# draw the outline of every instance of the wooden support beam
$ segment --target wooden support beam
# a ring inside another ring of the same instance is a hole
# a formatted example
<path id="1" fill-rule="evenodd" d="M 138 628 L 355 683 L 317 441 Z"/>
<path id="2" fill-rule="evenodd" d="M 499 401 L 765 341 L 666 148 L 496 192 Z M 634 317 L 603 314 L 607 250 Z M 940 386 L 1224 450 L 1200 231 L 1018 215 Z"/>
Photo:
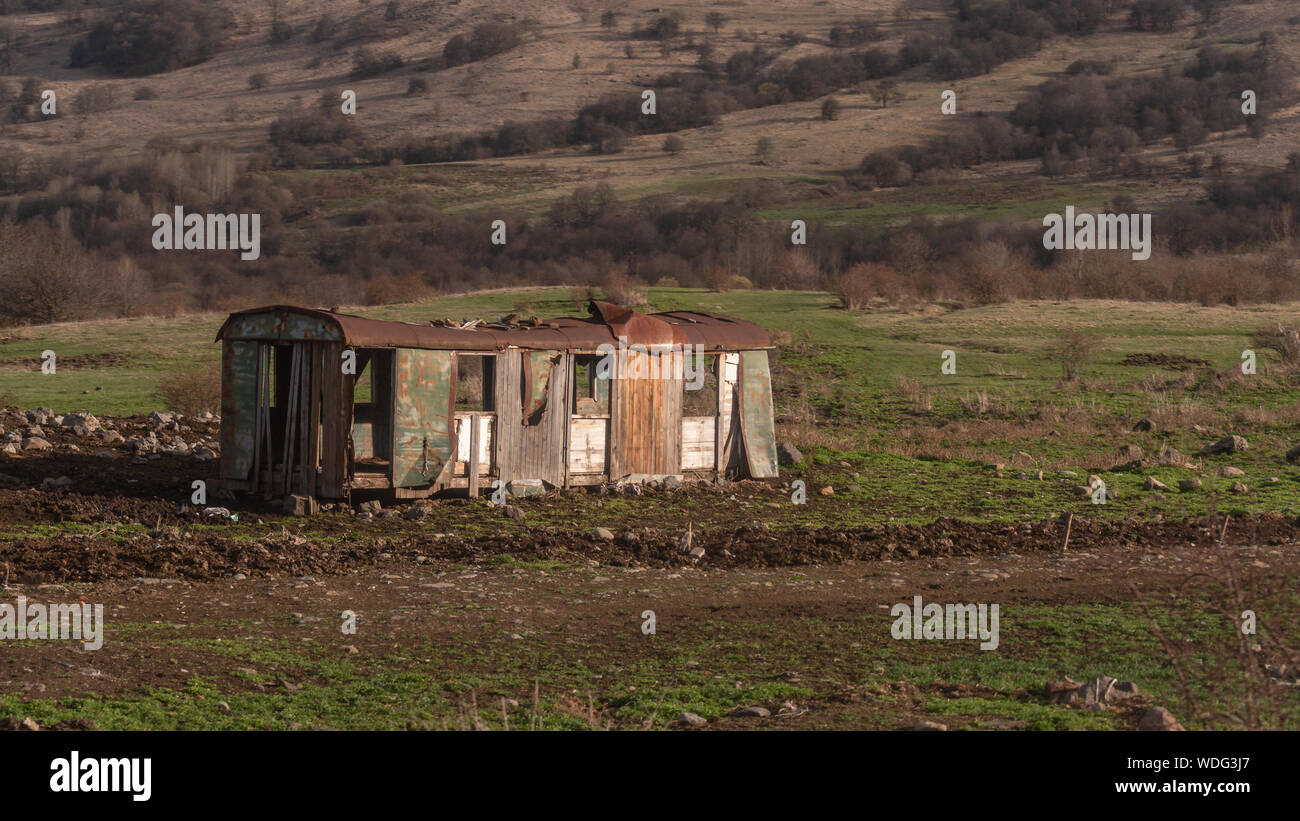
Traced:
<path id="1" fill-rule="evenodd" d="M 467 462 L 468 494 L 471 499 L 477 498 L 479 491 L 479 469 L 480 425 L 481 414 L 475 413 L 469 416 L 467 420 L 471 425 L 469 449 L 470 451 Z"/>

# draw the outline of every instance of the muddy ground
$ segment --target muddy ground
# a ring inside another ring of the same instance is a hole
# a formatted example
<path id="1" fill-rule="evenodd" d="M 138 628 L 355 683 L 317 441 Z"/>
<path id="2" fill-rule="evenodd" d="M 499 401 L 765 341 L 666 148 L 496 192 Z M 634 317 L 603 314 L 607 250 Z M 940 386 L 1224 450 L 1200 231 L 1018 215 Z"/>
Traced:
<path id="1" fill-rule="evenodd" d="M 707 728 L 906 728 L 936 717 L 950 728 L 1131 728 L 1173 685 L 1075 723 L 1043 699 L 1040 682 L 1095 673 L 1139 675 L 1170 664 L 1154 642 L 1119 650 L 1105 638 L 1068 636 L 1069 653 L 1053 645 L 1078 618 L 1107 620 L 1136 604 L 1173 597 L 1174 614 L 1205 610 L 1226 569 L 1286 586 L 1300 568 L 1300 519 L 1275 515 L 1176 521 L 1106 521 L 1085 516 L 1009 524 L 941 518 L 924 525 L 773 527 L 761 515 L 789 492 L 774 482 L 692 483 L 670 491 L 580 491 L 512 501 L 523 517 L 514 520 L 482 500 L 446 499 L 383 507 L 373 519 L 341 507 L 311 518 L 292 518 L 265 501 L 210 499 L 239 515 L 237 523 L 188 504 L 192 480 L 215 480 L 216 462 L 197 453 L 217 436 L 215 422 L 102 419 L 120 438 L 44 424 L 48 449 L 19 451 L 0 462 L 0 567 L 6 600 L 102 602 L 108 626 L 104 648 L 86 652 L 74 642 L 8 643 L 0 654 L 0 726 L 27 726 L 298 729 L 320 728 L 672 727 L 681 708 L 703 712 Z M 942 602 L 999 602 L 1012 625 L 995 666 L 970 643 L 899 654 L 888 608 L 915 595 Z M 651 500 L 690 513 L 689 526 L 644 514 L 613 514 Z M 1294 669 L 1295 660 L 1269 646 L 1255 649 L 1259 669 Z M 1297 692 L 1287 676 L 1265 675 L 1265 685 L 1291 698 Z M 761 706 L 771 715 L 737 718 L 732 709 Z M 357 614 L 356 633 L 341 630 L 343 611 Z M 619 523 L 602 536 L 595 529 L 606 513 Z M 655 634 L 643 632 L 645 611 L 656 614 Z"/>
<path id="2" fill-rule="evenodd" d="M 41 601 L 104 601 L 108 623 L 132 627 L 94 653 L 70 643 L 17 645 L 0 654 L 0 689 L 27 699 L 148 699 L 161 691 L 184 692 L 201 678 L 211 690 L 201 707 L 221 726 L 273 729 L 336 727 L 350 718 L 287 707 L 305 692 L 337 686 L 338 665 L 382 667 L 386 675 L 409 670 L 440 695 L 446 710 L 414 710 L 394 695 L 384 726 L 418 729 L 456 728 L 471 699 L 493 719 L 502 711 L 516 729 L 533 721 L 533 700 L 539 692 L 548 709 L 600 728 L 676 727 L 676 709 L 651 692 L 639 711 L 627 708 L 637 689 L 663 688 L 670 702 L 683 681 L 714 683 L 716 708 L 705 726 L 722 729 L 911 728 L 919 721 L 937 719 L 951 729 L 1019 729 L 1044 719 L 1022 716 L 1021 705 L 1066 714 L 1070 708 L 1043 705 L 1038 686 L 991 687 L 952 676 L 904 675 L 875 661 L 880 648 L 891 645 L 889 607 L 919 594 L 929 601 L 999 602 L 1006 625 L 1028 608 L 1045 609 L 1108 606 L 1193 588 L 1218 572 L 1227 550 L 1183 542 L 1156 549 L 1130 543 L 1097 550 L 1012 552 L 874 559 L 798 567 L 620 567 L 450 566 L 442 562 L 420 564 L 396 554 L 350 574 L 216 580 L 118 579 L 87 585 L 23 585 L 5 592 Z M 1294 577 L 1300 566 L 1300 545 L 1286 544 L 1229 551 L 1242 568 Z M 1029 663 L 1049 651 L 1008 628 L 998 652 L 1005 664 Z M 1148 694 L 1105 711 L 1113 729 L 1133 728 L 1158 698 Z M 1105 659 L 1105 635 L 1097 635 L 1093 662 L 1123 678 L 1125 664 Z M 1043 667 L 1043 681 L 1084 674 L 1074 661 Z M 967 643 L 933 652 L 978 664 L 981 650 Z M 285 711 L 268 718 L 239 699 L 284 701 Z M 936 717 L 935 700 L 980 706 Z M 342 633 L 339 616 L 347 609 L 357 614 L 357 633 Z M 771 715 L 741 718 L 733 710 L 761 706 Z M 647 609 L 657 616 L 654 636 L 641 630 Z M 1287 661 L 1266 653 L 1260 665 Z M 1008 705 L 988 710 L 990 700 Z"/>

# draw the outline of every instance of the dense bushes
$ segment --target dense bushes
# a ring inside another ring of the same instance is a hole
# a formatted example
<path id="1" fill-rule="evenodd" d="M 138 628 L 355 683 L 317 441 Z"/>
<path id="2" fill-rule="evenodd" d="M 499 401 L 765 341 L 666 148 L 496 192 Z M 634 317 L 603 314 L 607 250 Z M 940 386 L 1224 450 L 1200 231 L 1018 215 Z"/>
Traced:
<path id="1" fill-rule="evenodd" d="M 408 190 L 392 199 L 367 203 L 334 220 L 311 218 L 310 203 L 355 197 L 353 176 L 308 175 L 277 185 L 264 175 L 243 170 L 227 152 L 206 150 L 159 154 L 132 161 L 87 160 L 75 165 L 28 169 L 16 187 L 33 193 L 10 200 L 0 238 L 8 252 L 0 267 L 8 322 L 45 321 L 96 315 L 226 309 L 253 302 L 286 301 L 315 305 L 404 300 L 425 293 L 538 284 L 596 286 L 615 280 L 631 291 L 663 279 L 688 287 L 731 287 L 741 279 L 754 287 L 833 289 L 853 307 L 912 299 L 984 304 L 1012 299 L 1081 297 L 1248 302 L 1300 299 L 1300 274 L 1279 238 L 1300 235 L 1300 165 L 1256 178 L 1211 180 L 1204 203 L 1160 212 L 1154 218 L 1158 251 L 1149 262 L 1133 263 L 1127 254 L 1044 251 L 1041 226 L 917 218 L 881 233 L 859 225 L 831 227 L 809 222 L 807 246 L 791 249 L 788 223 L 760 218 L 754 210 L 807 196 L 770 180 L 740 186 L 730 200 L 681 202 L 665 196 L 621 203 L 607 185 L 579 188 L 559 199 L 541 219 L 494 211 L 511 228 L 509 245 L 493 246 L 484 215 L 443 215 L 423 190 Z M 250 212 L 262 215 L 262 259 L 242 263 L 236 254 L 157 253 L 150 245 L 150 218 L 179 202 L 198 213 Z M 296 119 L 334 128 L 324 112 L 298 112 Z M 1112 211 L 1137 210 L 1131 202 L 1115 202 Z M 388 168 L 355 173 L 386 176 Z"/>
<path id="2" fill-rule="evenodd" d="M 1043 174 L 1055 175 L 1076 167 L 1103 173 L 1137 174 L 1142 165 L 1133 155 L 1142 145 L 1169 139 L 1186 151 L 1212 135 L 1243 126 L 1258 134 L 1272 111 L 1280 110 L 1295 99 L 1293 72 L 1269 45 L 1261 44 L 1257 49 L 1230 52 L 1207 46 L 1183 71 L 1152 75 L 1114 77 L 1085 66 L 1039 85 L 1005 117 L 977 115 L 955 125 L 925 148 L 905 146 L 874 152 L 864 158 L 853 181 L 864 187 L 903 185 L 925 170 L 974 166 L 983 162 L 1041 157 Z M 1241 89 L 1254 89 L 1260 101 L 1258 113 L 1246 118 L 1241 111 Z"/>
<path id="3" fill-rule="evenodd" d="M 397 70 L 403 66 L 404 60 L 399 54 L 393 51 L 379 51 L 366 47 L 360 47 L 354 53 L 351 74 L 352 78 L 364 78 L 371 77 Z"/>
<path id="4" fill-rule="evenodd" d="M 508 23 L 485 23 L 475 27 L 469 37 L 458 35 L 451 38 L 443 48 L 443 66 L 452 67 L 475 61 L 482 60 L 517 47 L 522 41 L 522 30 L 520 26 Z"/>
<path id="5" fill-rule="evenodd" d="M 100 65 L 108 72 L 121 75 L 142 75 L 163 72 L 204 62 L 219 50 L 234 22 L 233 15 L 222 6 L 197 0 L 139 0 L 124 7 L 111 17 L 94 25 L 88 33 L 74 42 L 69 51 L 70 66 L 76 68 Z"/>

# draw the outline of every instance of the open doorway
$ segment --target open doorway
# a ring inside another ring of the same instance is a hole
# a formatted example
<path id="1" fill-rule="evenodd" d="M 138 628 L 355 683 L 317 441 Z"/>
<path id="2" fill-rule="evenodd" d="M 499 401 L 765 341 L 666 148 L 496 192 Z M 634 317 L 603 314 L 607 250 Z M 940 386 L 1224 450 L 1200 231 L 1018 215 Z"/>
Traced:
<path id="1" fill-rule="evenodd" d="M 352 473 L 389 475 L 392 456 L 393 381 L 394 367 L 393 351 L 386 349 L 356 349 L 356 373 L 352 393 L 353 406 L 350 450 Z"/>

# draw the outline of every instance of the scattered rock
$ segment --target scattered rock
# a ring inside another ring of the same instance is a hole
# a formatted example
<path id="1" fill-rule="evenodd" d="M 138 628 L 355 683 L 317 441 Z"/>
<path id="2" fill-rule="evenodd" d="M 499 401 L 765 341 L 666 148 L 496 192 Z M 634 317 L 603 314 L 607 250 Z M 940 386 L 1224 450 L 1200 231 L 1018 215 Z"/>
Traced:
<path id="1" fill-rule="evenodd" d="M 42 487 L 53 488 L 57 488 L 66 487 L 72 484 L 72 479 L 64 474 L 58 477 L 48 477 L 43 480 Z"/>
<path id="2" fill-rule="evenodd" d="M 87 413 L 71 413 L 62 417 L 60 425 L 64 427 L 70 427 L 76 429 L 84 429 L 84 433 L 79 430 L 77 431 L 78 435 L 84 436 L 100 428 L 100 423 L 98 419 L 92 415 Z"/>
<path id="3" fill-rule="evenodd" d="M 1248 449 L 1247 440 L 1243 437 L 1236 435 L 1229 435 L 1211 444 L 1207 445 L 1199 451 L 1199 455 L 1211 455 L 1223 453 L 1234 453 Z"/>
<path id="4" fill-rule="evenodd" d="M 1182 453 L 1175 448 L 1165 445 L 1160 448 L 1157 454 L 1157 459 L 1161 465 L 1176 466 L 1181 466 L 1185 464 L 1185 459 Z"/>
<path id="5" fill-rule="evenodd" d="M 1202 487 L 1202 482 L 1199 478 L 1193 477 L 1192 477 L 1179 480 L 1179 487 L 1181 491 L 1192 491 Z"/>
<path id="6" fill-rule="evenodd" d="M 834 490 L 833 486 L 825 486 L 820 489 L 819 493 L 823 496 L 830 496 L 834 494 Z"/>
<path id="7" fill-rule="evenodd" d="M 689 712 L 683 712 L 677 718 L 677 723 L 683 725 L 697 727 L 706 725 L 707 721 L 699 715 Z"/>
<path id="8" fill-rule="evenodd" d="M 689 556 L 697 561 L 705 556 L 706 552 L 703 547 L 695 547 L 689 551 Z"/>
<path id="9" fill-rule="evenodd" d="M 732 714 L 738 717 L 756 717 L 763 718 L 768 717 L 772 714 L 769 709 L 759 706 L 749 706 L 751 707 L 739 708 Z"/>
<path id="10" fill-rule="evenodd" d="M 778 464 L 784 466 L 791 466 L 800 464 L 804 460 L 804 456 L 794 444 L 789 442 L 783 442 L 778 445 L 777 450 Z"/>
<path id="11" fill-rule="evenodd" d="M 1117 453 L 1118 458 L 1124 462 L 1140 462 L 1145 456 L 1145 452 L 1139 445 L 1127 444 L 1118 448 Z"/>
<path id="12" fill-rule="evenodd" d="M 515 520 L 521 520 L 525 518 L 525 512 L 521 509 L 512 505 L 505 505 L 503 509 L 504 515 L 508 518 Z"/>
<path id="13" fill-rule="evenodd" d="M 1154 426 L 1152 421 L 1148 418 L 1143 417 L 1135 423 L 1132 429 L 1133 432 L 1147 432 L 1152 430 Z"/>
<path id="14" fill-rule="evenodd" d="M 1286 452 L 1285 457 L 1286 461 L 1294 463 L 1300 462 L 1300 444 L 1298 444 Z"/>
<path id="15" fill-rule="evenodd" d="M 286 514 L 297 517 L 311 516 L 318 512 L 319 505 L 315 497 L 293 494 L 284 499 L 284 510 Z"/>
<path id="16" fill-rule="evenodd" d="M 919 720 L 910 727 L 915 731 L 947 731 L 947 726 L 941 723 L 927 720 Z"/>
<path id="17" fill-rule="evenodd" d="M 1082 707 L 1104 707 L 1133 697 L 1139 694 L 1137 685 L 1132 682 L 1121 682 L 1110 676 L 1100 676 L 1084 684 L 1067 678 L 1062 681 L 1050 681 L 1045 685 L 1044 694 L 1045 700 L 1049 703 L 1070 705 Z"/>
<path id="18" fill-rule="evenodd" d="M 378 514 L 382 509 L 382 503 L 378 500 L 369 500 L 359 504 L 359 510 L 363 512 L 374 514 Z"/>
<path id="19" fill-rule="evenodd" d="M 615 537 L 614 533 L 608 529 L 603 527 L 596 527 L 594 533 L 595 537 L 605 541 L 613 541 Z"/>
<path id="20" fill-rule="evenodd" d="M 1138 727 L 1139 731 L 1181 731 L 1185 729 L 1165 707 L 1152 707 L 1144 714 L 1139 723 Z"/>
<path id="21" fill-rule="evenodd" d="M 1238 481 L 1232 483 L 1229 489 L 1233 494 L 1243 494 L 1248 492 L 1248 487 L 1243 483 Z"/>
<path id="22" fill-rule="evenodd" d="M 545 488 L 541 479 L 519 479 L 517 480 L 511 480 L 508 484 L 508 493 L 514 498 L 523 498 L 533 496 L 541 495 L 545 493 Z"/>
<path id="23" fill-rule="evenodd" d="M 1160 481 L 1153 477 L 1147 477 L 1143 485 L 1144 489 L 1148 490 L 1163 491 L 1169 490 L 1169 487 Z"/>
<path id="24" fill-rule="evenodd" d="M 1221 466 L 1217 472 L 1220 477 L 1239 477 L 1245 475 L 1245 471 L 1236 467 L 1230 466 Z"/>
<path id="25" fill-rule="evenodd" d="M 21 448 L 24 451 L 42 451 L 52 449 L 51 443 L 39 436 L 30 436 L 23 441 Z"/>

